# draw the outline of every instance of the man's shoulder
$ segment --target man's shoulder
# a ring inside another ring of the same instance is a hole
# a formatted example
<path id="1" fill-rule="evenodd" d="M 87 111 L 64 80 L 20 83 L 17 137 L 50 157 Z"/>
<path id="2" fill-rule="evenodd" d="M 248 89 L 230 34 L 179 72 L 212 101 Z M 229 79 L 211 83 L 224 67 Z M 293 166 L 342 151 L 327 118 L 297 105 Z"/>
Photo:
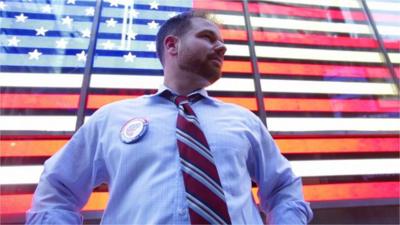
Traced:
<path id="1" fill-rule="evenodd" d="M 210 98 L 216 106 L 221 108 L 222 109 L 227 111 L 227 113 L 234 114 L 239 115 L 237 116 L 242 116 L 251 120 L 255 120 L 254 119 L 258 120 L 258 117 L 249 109 L 243 106 L 236 103 L 227 102 L 217 98 L 211 97 Z"/>
<path id="2" fill-rule="evenodd" d="M 111 102 L 104 105 L 97 109 L 93 115 L 95 117 L 106 117 L 109 115 L 116 115 L 121 112 L 126 111 L 128 111 L 142 108 L 150 105 L 151 101 L 151 95 L 144 95 L 142 96 L 135 97 L 124 99 L 123 99 Z"/>

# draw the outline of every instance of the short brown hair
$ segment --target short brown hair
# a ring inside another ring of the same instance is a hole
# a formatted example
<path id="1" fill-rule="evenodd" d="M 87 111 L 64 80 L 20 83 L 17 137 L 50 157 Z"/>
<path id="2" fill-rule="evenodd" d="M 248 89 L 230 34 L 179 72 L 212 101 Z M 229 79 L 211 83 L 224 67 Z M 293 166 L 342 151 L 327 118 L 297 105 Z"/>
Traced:
<path id="1" fill-rule="evenodd" d="M 157 54 L 161 64 L 164 64 L 164 48 L 163 43 L 166 36 L 170 35 L 174 35 L 180 37 L 186 33 L 191 27 L 191 19 L 196 17 L 203 18 L 212 21 L 214 20 L 211 17 L 207 12 L 201 11 L 187 11 L 170 18 L 161 26 L 157 34 L 156 39 L 156 46 Z"/>

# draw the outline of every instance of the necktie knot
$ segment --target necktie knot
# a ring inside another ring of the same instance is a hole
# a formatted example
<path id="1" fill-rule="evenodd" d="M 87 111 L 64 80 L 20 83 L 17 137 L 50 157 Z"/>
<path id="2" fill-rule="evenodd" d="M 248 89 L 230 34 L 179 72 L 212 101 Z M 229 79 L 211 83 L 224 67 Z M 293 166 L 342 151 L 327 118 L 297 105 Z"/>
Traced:
<path id="1" fill-rule="evenodd" d="M 179 107 L 181 105 L 188 103 L 194 103 L 198 101 L 203 97 L 201 94 L 197 93 L 187 96 L 177 95 L 173 94 L 171 91 L 167 90 L 160 95 L 162 96 L 173 102 L 175 105 Z"/>

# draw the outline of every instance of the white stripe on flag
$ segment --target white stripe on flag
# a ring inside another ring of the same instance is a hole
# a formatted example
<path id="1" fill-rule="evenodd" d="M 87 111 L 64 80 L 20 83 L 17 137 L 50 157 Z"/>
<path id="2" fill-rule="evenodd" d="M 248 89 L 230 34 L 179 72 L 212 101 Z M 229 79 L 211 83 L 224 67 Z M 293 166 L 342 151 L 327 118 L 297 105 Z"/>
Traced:
<path id="1" fill-rule="evenodd" d="M 396 174 L 400 174 L 400 159 L 383 158 L 381 159 L 353 159 L 331 160 L 298 160 L 290 161 L 295 174 L 302 177 L 325 176 L 361 175 L 375 175 Z M 13 184 L 33 184 L 38 183 L 40 175 L 43 170 L 43 165 L 36 165 L 34 166 L 0 166 L 0 185 Z"/>

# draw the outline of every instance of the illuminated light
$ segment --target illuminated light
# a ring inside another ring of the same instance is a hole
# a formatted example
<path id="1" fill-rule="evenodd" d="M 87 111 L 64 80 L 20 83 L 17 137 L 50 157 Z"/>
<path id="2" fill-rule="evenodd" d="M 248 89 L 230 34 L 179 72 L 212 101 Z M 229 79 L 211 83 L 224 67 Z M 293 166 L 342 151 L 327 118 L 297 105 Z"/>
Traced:
<path id="1" fill-rule="evenodd" d="M 243 16 L 232 15 L 222 14 L 212 14 L 213 17 L 219 22 L 225 25 L 246 26 L 245 25 L 245 21 Z"/>
<path id="2" fill-rule="evenodd" d="M 383 63 L 383 61 L 380 52 L 362 51 L 340 50 L 312 49 L 304 48 L 277 47 L 273 46 L 256 46 L 256 55 L 259 57 L 290 59 L 316 60 L 323 61 L 334 61 L 351 62 L 374 63 Z"/>
<path id="3" fill-rule="evenodd" d="M 357 21 L 363 21 L 367 20 L 367 19 L 363 12 L 357 11 L 348 11 L 344 14 L 342 10 L 321 9 L 317 8 L 307 8 L 294 5 L 281 5 L 265 3 L 258 2 L 256 3 L 249 3 L 249 11 L 253 13 L 263 14 L 278 15 L 293 16 L 297 16 L 311 18 L 319 18 L 331 20 L 335 19 L 336 20 L 342 20 L 351 19 Z"/>
<path id="4" fill-rule="evenodd" d="M 0 185 L 4 185 L 25 184 L 34 184 L 38 183 L 41 174 L 43 170 L 43 166 L 41 165 L 37 165 L 39 166 L 1 166 L 0 169 L 0 174 L 2 174 L 2 176 L 0 176 Z"/>
<path id="5" fill-rule="evenodd" d="M 48 157 L 52 155 L 62 147 L 68 140 L 0 140 L 0 153 L 1 157 Z"/>
<path id="6" fill-rule="evenodd" d="M 76 122 L 76 116 L 8 116 L 5 115 L 0 117 L 0 130 L 3 131 L 62 131 L 74 131 Z"/>
<path id="7" fill-rule="evenodd" d="M 247 39 L 247 34 L 245 30 L 236 30 L 228 29 L 220 28 L 221 34 L 224 40 L 235 40 L 246 41 Z"/>
<path id="8" fill-rule="evenodd" d="M 396 100 L 386 100 L 364 99 L 327 99 L 305 98 L 264 98 L 265 110 L 271 112 L 277 111 L 296 112 L 383 112 L 398 112 L 400 105 L 400 101 Z"/>
<path id="9" fill-rule="evenodd" d="M 32 199 L 33 195 L 31 194 L 19 194 L 15 195 L 1 195 L 1 200 L 2 204 L 0 204 L 0 215 L 13 214 L 18 214 L 25 213 L 31 206 Z M 109 192 L 93 192 L 88 200 L 87 204 L 83 207 L 83 211 L 97 211 L 104 210 L 106 206 L 109 196 Z"/>
<path id="10" fill-rule="evenodd" d="M 382 131 L 389 132 L 398 132 L 400 125 L 400 119 L 396 118 L 321 118 L 315 117 L 309 118 L 289 117 L 281 118 L 271 117 L 267 117 L 267 123 L 269 131 L 274 132 L 306 132 L 315 131 L 319 132 L 326 131 L 359 131 L 378 132 Z"/>
<path id="11" fill-rule="evenodd" d="M 400 174 L 400 169 L 398 166 L 400 162 L 400 159 L 346 159 L 344 160 L 302 160 L 290 161 L 295 174 L 302 177 L 331 176 L 360 175 L 383 174 Z M 36 165 L 34 166 L 4 166 L 0 167 L 0 172 L 8 175 L 0 177 L 0 184 L 3 185 L 28 184 L 34 184 L 38 183 L 41 174 L 43 170 L 43 165 Z"/>
<path id="12" fill-rule="evenodd" d="M 283 154 L 303 153 L 307 154 L 322 153 L 341 153 L 392 152 L 398 152 L 400 148 L 400 140 L 396 137 L 356 137 L 334 138 L 330 137 L 312 138 L 295 137 L 286 139 L 277 137 L 275 140 L 280 149 Z M 49 157 L 66 144 L 67 140 L 0 140 L 0 155 L 3 157 Z M 218 99 L 228 102 L 235 103 L 247 107 L 255 107 L 251 110 L 256 110 L 256 104 L 255 100 L 250 98 L 246 99 L 242 98 L 238 100 L 232 101 L 228 100 L 233 98 L 218 97 Z M 243 99 L 244 103 L 240 103 Z"/>
<path id="13" fill-rule="evenodd" d="M 260 0 L 260 2 L 273 2 L 287 4 L 298 4 L 314 6 L 319 6 L 334 7 L 353 8 L 361 8 L 361 6 L 358 1 L 354 0 L 348 0 L 344 1 L 340 0 L 315 0 L 311 1 L 307 0 Z"/>
<path id="14" fill-rule="evenodd" d="M 243 6 L 241 2 L 233 2 L 225 1 L 213 0 L 211 5 L 210 2 L 202 0 L 194 0 L 193 3 L 193 8 L 199 9 L 216 10 L 225 10 L 242 12 L 243 10 Z"/>
<path id="15" fill-rule="evenodd" d="M 365 183 L 350 183 L 328 184 L 304 185 L 303 188 L 304 197 L 306 201 L 315 202 L 327 201 L 348 200 L 364 200 L 379 199 L 398 198 L 400 193 L 400 185 L 398 185 L 398 182 L 367 182 Z M 259 205 L 260 201 L 257 195 L 258 188 L 252 188 L 252 192 L 256 203 Z"/>
<path id="16" fill-rule="evenodd" d="M 315 131 L 367 131 L 376 132 L 381 131 L 394 132 L 392 131 L 398 132 L 400 125 L 400 119 L 394 118 L 321 118 L 315 117 L 311 118 L 287 117 L 282 118 L 276 117 L 268 117 L 267 120 L 268 127 L 270 131 L 294 132 Z M 21 131 L 75 131 L 76 116 L 2 116 L 0 119 L 0 130 L 5 131 L 12 131 L 16 130 Z M 86 115 L 85 121 L 91 117 Z M 244 90 L 246 85 L 244 81 Z"/>
<path id="17" fill-rule="evenodd" d="M 396 37 L 400 38 L 400 30 L 399 26 L 395 26 L 383 25 L 378 24 L 377 26 L 378 32 L 382 35 L 389 35 L 398 36 Z"/>
<path id="18" fill-rule="evenodd" d="M 92 74 L 90 86 L 92 88 L 104 88 L 127 89 L 157 89 L 163 82 L 163 76 L 158 76 L 124 75 L 100 74 Z"/>
<path id="19" fill-rule="evenodd" d="M 92 109 L 97 109 L 104 105 L 108 104 L 109 103 L 121 100 L 129 99 L 133 99 L 139 97 L 139 95 L 96 95 L 92 94 L 88 96 L 88 99 L 87 108 Z"/>
<path id="20" fill-rule="evenodd" d="M 291 80 L 265 79 L 261 79 L 261 84 L 263 92 L 272 92 L 295 93 L 311 93 L 315 94 L 319 93 L 324 94 L 343 94 L 384 95 L 397 95 L 397 91 L 393 83 L 364 82 L 352 82 L 330 81 L 309 81 L 301 80 L 303 81 Z"/>
<path id="21" fill-rule="evenodd" d="M 228 72 L 243 73 L 252 73 L 252 69 L 251 62 L 247 61 L 229 61 L 227 60 L 223 62 L 222 72 L 230 73 Z"/>
<path id="22" fill-rule="evenodd" d="M 302 153 L 306 154 L 325 153 L 342 153 L 391 152 L 398 152 L 400 148 L 400 140 L 396 137 L 354 137 L 334 138 L 330 137 L 312 138 L 293 137 L 288 139 L 279 137 L 274 139 L 283 154 L 289 154 Z M 64 146 L 68 140 L 0 140 L 0 155 L 3 157 L 49 157 L 52 155 Z M 255 100 L 251 98 L 242 98 L 233 100 L 233 98 L 218 97 L 218 99 L 228 102 L 238 104 L 248 108 L 255 107 L 250 110 L 256 110 L 257 108 Z"/>
<path id="23" fill-rule="evenodd" d="M 400 64 L 400 53 L 388 53 L 389 57 L 391 62 L 394 63 Z"/>
<path id="24" fill-rule="evenodd" d="M 390 40 L 383 40 L 384 44 L 384 47 L 388 49 L 391 49 L 400 50 L 400 41 Z M 400 17 L 399 20 L 400 22 Z"/>
<path id="25" fill-rule="evenodd" d="M 207 87 L 206 89 L 212 91 L 230 91 L 243 92 L 253 92 L 255 91 L 254 82 L 250 77 L 250 79 L 240 78 L 220 78 L 217 82 L 212 85 Z"/>
<path id="26" fill-rule="evenodd" d="M 6 94 L 1 93 L 0 96 L 2 100 L 0 103 L 0 108 L 3 109 L 11 108 L 16 109 L 20 108 L 21 109 L 25 108 L 34 109 L 76 109 L 78 106 L 79 94 L 33 94 L 35 93 L 29 94 L 15 94 L 9 93 L 11 94 L 5 93 Z"/>
<path id="27" fill-rule="evenodd" d="M 132 76 L 124 75 L 110 75 L 104 74 L 100 75 L 95 73 L 92 77 L 91 88 L 111 88 L 134 89 L 152 89 L 156 90 L 163 82 L 163 76 L 140 76 L 130 75 Z M 254 82 L 251 77 L 247 78 L 226 78 L 222 77 L 222 78 L 208 88 L 209 90 L 222 91 L 254 91 Z"/>
<path id="28" fill-rule="evenodd" d="M 351 183 L 304 185 L 303 188 L 304 196 L 306 201 L 314 202 L 323 201 L 348 200 L 360 200 L 377 199 L 398 198 L 400 192 L 398 182 L 370 182 L 366 183 Z M 31 206 L 32 198 L 32 194 L 18 194 L 16 195 L 1 195 L 0 213 L 1 215 L 14 214 L 24 214 Z M 93 192 L 83 210 L 84 211 L 101 211 L 105 209 L 109 196 L 109 192 Z M 259 205 L 260 201 L 257 195 L 258 188 L 252 188 L 252 193 L 256 203 Z"/>
<path id="29" fill-rule="evenodd" d="M 116 101 L 124 99 L 130 99 L 136 97 L 134 96 L 118 96 L 98 95 L 90 95 L 89 98 L 88 104 L 88 108 L 95 109 L 96 109 L 106 104 Z M 217 98 L 228 103 L 233 103 L 237 104 L 254 111 L 257 110 L 257 106 L 256 102 L 255 97 L 251 98 L 243 97 L 215 97 Z"/>
<path id="30" fill-rule="evenodd" d="M 39 73 L 0 73 L 0 86 L 3 87 L 43 87 L 66 88 L 81 88 L 83 75 L 77 74 L 61 74 Z"/>
<path id="31" fill-rule="evenodd" d="M 247 45 L 229 44 L 225 44 L 226 48 L 227 48 L 226 55 L 227 56 L 244 56 L 248 57 L 250 53 L 249 52 L 249 47 Z"/>
<path id="32" fill-rule="evenodd" d="M 391 152 L 400 152 L 400 139 L 396 137 L 352 137 L 334 138 L 330 137 L 324 138 L 303 138 L 299 137 L 293 138 L 274 138 L 280 150 L 284 154 L 302 154 L 335 153 L 368 153 Z"/>
<path id="33" fill-rule="evenodd" d="M 254 111 L 258 110 L 257 102 L 256 101 L 255 97 L 215 97 L 218 99 L 227 103 L 231 103 L 235 104 L 240 105 L 250 110 Z"/>
<path id="34" fill-rule="evenodd" d="M 368 25 L 360 24 L 342 23 L 334 22 L 314 21 L 310 21 L 295 19 L 265 18 L 267 17 L 251 17 L 251 23 L 253 27 L 273 28 L 280 29 L 302 30 L 315 31 L 327 32 L 346 33 L 371 34 L 371 31 Z M 239 25 L 234 23 L 237 21 L 232 21 L 229 25 Z"/>
<path id="35" fill-rule="evenodd" d="M 334 176 L 365 175 L 369 175 L 400 174 L 400 159 L 383 159 L 354 159 L 332 160 L 297 160 L 289 161 L 295 174 L 301 177 L 315 177 L 322 176 L 320 177 Z"/>
<path id="36" fill-rule="evenodd" d="M 341 46 L 346 47 L 369 48 L 378 48 L 378 44 L 376 40 L 372 38 L 358 37 L 334 37 L 330 36 L 313 34 L 293 33 L 274 32 L 266 31 L 253 31 L 254 38 L 256 41 L 270 43 L 277 43 L 300 44 L 318 46 Z"/>
<path id="37" fill-rule="evenodd" d="M 365 2 L 367 3 L 369 9 L 371 10 L 375 10 L 390 11 L 399 12 L 400 10 L 400 3 L 391 2 L 375 1 L 369 1 L 371 0 Z"/>
<path id="38" fill-rule="evenodd" d="M 336 65 L 321 65 L 302 63 L 292 63 L 262 62 L 258 62 L 259 69 L 261 73 L 266 74 L 280 74 L 298 76 L 306 75 L 309 76 L 318 76 L 329 77 L 333 76 L 344 77 L 350 77 L 373 78 L 389 78 L 390 76 L 387 67 L 369 66 L 358 66 Z"/>
<path id="39" fill-rule="evenodd" d="M 381 13 L 372 11 L 372 13 L 371 11 L 374 21 L 379 22 L 384 22 L 395 23 L 399 24 L 400 22 L 400 16 L 398 15 L 385 13 Z"/>

